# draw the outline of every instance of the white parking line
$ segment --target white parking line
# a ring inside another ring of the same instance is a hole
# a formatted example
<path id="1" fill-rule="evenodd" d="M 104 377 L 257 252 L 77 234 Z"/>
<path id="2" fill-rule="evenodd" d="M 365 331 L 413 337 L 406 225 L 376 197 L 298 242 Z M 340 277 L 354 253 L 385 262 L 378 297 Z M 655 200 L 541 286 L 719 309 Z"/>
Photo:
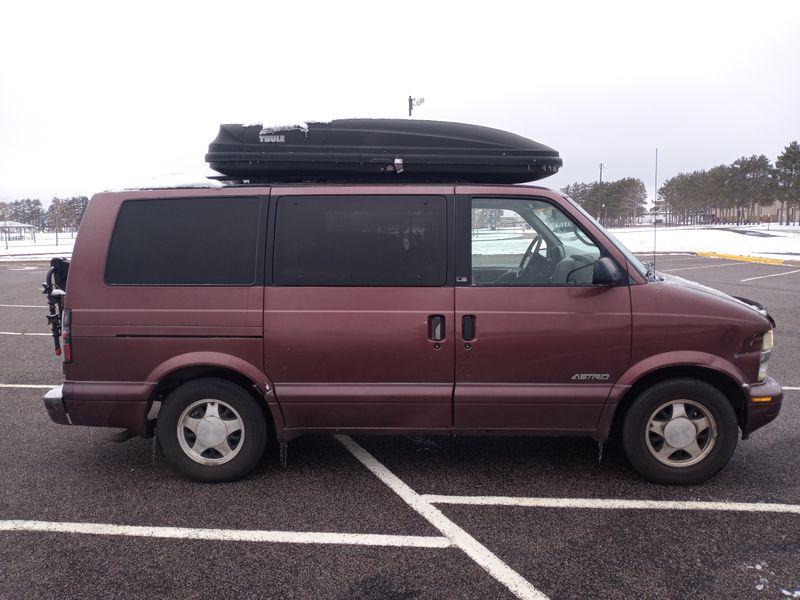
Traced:
<path id="1" fill-rule="evenodd" d="M 361 463 L 393 491 L 397 494 L 412 508 L 439 530 L 455 546 L 462 550 L 474 561 L 519 598 L 525 599 L 547 600 L 546 596 L 484 546 L 476 540 L 391 472 L 381 463 L 350 437 L 345 435 L 335 435 L 336 439 Z"/>
<path id="2" fill-rule="evenodd" d="M 51 385 L 29 384 L 0 384 L 0 388 L 25 389 L 51 389 L 58 386 L 56 385 Z"/>
<path id="3" fill-rule="evenodd" d="M 699 257 L 692 255 L 679 255 L 679 258 L 675 258 L 664 256 L 658 256 L 656 260 L 656 265 L 657 265 L 663 262 L 676 262 L 702 260 L 726 260 L 724 259 L 705 257 Z M 648 255 L 637 255 L 641 260 L 652 261 L 652 254 Z"/>
<path id="4" fill-rule="evenodd" d="M 79 523 L 26 520 L 0 520 L 0 531 L 9 531 L 82 534 L 199 540 L 310 544 L 329 544 L 431 548 L 448 548 L 452 544 L 446 537 L 436 536 L 412 536 L 342 533 L 220 529 L 202 529 L 192 528 L 135 526 L 93 523 Z"/>
<path id="5" fill-rule="evenodd" d="M 575 508 L 625 510 L 629 509 L 650 510 L 688 510 L 773 513 L 800 514 L 800 505 L 790 504 L 729 502 L 673 501 L 606 499 L 560 498 L 543 498 L 488 496 L 423 495 L 422 499 L 434 504 L 448 504 L 494 506 L 510 506 L 544 508 Z"/>
<path id="6" fill-rule="evenodd" d="M 746 282 L 766 278 L 782 276 L 795 273 L 800 273 L 800 269 L 796 270 L 785 272 L 767 275 L 755 277 L 748 278 L 740 280 L 740 282 Z"/>
<path id="7" fill-rule="evenodd" d="M 45 311 L 47 307 L 46 304 L 38 305 L 22 305 L 4 304 L 0 304 L 0 307 L 9 308 L 32 308 L 45 309 Z"/>
<path id="8" fill-rule="evenodd" d="M 46 333 L 36 332 L 30 333 L 12 332 L 8 332 L 0 331 L 0 335 L 24 336 L 52 336 L 52 333 Z"/>
<path id="9" fill-rule="evenodd" d="M 687 267 L 672 269 L 659 269 L 659 271 L 667 273 L 671 272 L 700 269 L 715 268 L 723 267 L 728 266 L 745 265 L 748 263 L 740 262 L 730 262 L 728 263 L 691 267 Z"/>

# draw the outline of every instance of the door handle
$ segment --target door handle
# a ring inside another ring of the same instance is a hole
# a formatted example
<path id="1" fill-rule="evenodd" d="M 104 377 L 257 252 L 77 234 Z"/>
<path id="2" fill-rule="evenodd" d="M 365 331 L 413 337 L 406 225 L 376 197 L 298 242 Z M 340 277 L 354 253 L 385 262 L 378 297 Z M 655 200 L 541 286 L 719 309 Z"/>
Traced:
<path id="1" fill-rule="evenodd" d="M 443 341 L 445 338 L 445 315 L 430 315 L 428 318 L 428 337 L 430 341 L 439 342 Z"/>
<path id="2" fill-rule="evenodd" d="M 470 342 L 474 340 L 476 336 L 476 315 L 462 315 L 462 337 L 465 342 Z"/>

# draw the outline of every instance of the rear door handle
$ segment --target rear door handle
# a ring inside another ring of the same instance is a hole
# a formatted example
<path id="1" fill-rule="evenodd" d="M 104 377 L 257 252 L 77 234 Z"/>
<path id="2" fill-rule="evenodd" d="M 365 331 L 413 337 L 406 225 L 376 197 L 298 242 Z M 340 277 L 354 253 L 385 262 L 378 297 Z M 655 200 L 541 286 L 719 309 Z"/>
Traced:
<path id="1" fill-rule="evenodd" d="M 430 315 L 428 318 L 428 337 L 430 341 L 439 342 L 445 339 L 445 315 Z"/>
<path id="2" fill-rule="evenodd" d="M 462 337 L 464 341 L 469 342 L 474 340 L 476 336 L 476 315 L 462 315 Z"/>

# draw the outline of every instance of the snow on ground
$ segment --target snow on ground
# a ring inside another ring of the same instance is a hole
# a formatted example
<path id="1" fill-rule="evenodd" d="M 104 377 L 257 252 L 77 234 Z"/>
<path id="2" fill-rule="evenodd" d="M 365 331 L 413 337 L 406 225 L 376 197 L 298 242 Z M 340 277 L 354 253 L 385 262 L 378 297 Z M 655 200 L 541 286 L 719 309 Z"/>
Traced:
<path id="1" fill-rule="evenodd" d="M 754 225 L 752 226 L 714 226 L 668 227 L 658 228 L 655 235 L 655 247 L 657 252 L 709 252 L 742 256 L 791 260 L 800 260 L 800 227 L 780 226 Z M 639 228 L 613 229 L 612 234 L 632 251 L 638 253 L 652 253 L 654 246 L 654 232 L 652 226 Z"/>
<path id="2" fill-rule="evenodd" d="M 522 255 L 526 250 L 533 238 L 533 233 L 530 231 L 525 232 L 520 228 L 505 230 L 501 229 L 499 230 L 479 229 L 473 231 L 472 242 L 472 254 L 477 255 L 504 255 L 509 254 Z"/>
<path id="3" fill-rule="evenodd" d="M 633 252 L 645 254 L 653 252 L 655 240 L 656 251 L 660 253 L 691 252 L 708 252 L 760 258 L 770 258 L 800 261 L 800 227 L 755 225 L 751 226 L 713 226 L 659 227 L 654 236 L 653 227 L 620 228 L 610 230 L 613 235 Z M 511 230 L 478 230 L 473 236 L 473 253 L 485 255 L 504 254 L 522 254 L 530 243 L 531 233 L 524 234 L 521 229 Z"/>
<path id="4" fill-rule="evenodd" d="M 771 258 L 800 261 L 800 226 L 753 225 L 749 226 L 716 226 L 658 227 L 656 234 L 656 248 L 659 253 L 680 252 L 710 252 L 752 257 Z M 35 244 L 32 240 L 0 240 L 0 261 L 12 261 L 48 259 L 57 256 L 70 257 L 74 242 L 74 233 L 59 234 L 57 246 L 54 233 L 38 233 Z M 518 228 L 498 231 L 480 230 L 474 237 L 476 254 L 522 254 L 530 242 L 532 234 Z M 653 227 L 637 227 L 610 230 L 619 240 L 633 252 L 646 254 L 653 252 Z"/>
<path id="5" fill-rule="evenodd" d="M 37 233 L 35 242 L 29 239 L 25 240 L 6 240 L 0 235 L 0 262 L 35 260 L 48 260 L 54 257 L 70 257 L 73 249 L 76 232 L 59 233 L 56 240 L 56 233 Z"/>

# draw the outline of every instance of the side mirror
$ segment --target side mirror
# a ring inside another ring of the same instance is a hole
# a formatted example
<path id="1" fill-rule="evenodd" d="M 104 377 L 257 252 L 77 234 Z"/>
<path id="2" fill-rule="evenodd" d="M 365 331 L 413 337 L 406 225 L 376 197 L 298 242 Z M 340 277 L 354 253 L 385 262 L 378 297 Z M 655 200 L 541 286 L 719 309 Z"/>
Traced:
<path id="1" fill-rule="evenodd" d="M 608 286 L 613 286 L 622 283 L 625 279 L 625 274 L 611 258 L 607 257 L 600 257 L 594 264 L 592 283 L 593 285 Z"/>

